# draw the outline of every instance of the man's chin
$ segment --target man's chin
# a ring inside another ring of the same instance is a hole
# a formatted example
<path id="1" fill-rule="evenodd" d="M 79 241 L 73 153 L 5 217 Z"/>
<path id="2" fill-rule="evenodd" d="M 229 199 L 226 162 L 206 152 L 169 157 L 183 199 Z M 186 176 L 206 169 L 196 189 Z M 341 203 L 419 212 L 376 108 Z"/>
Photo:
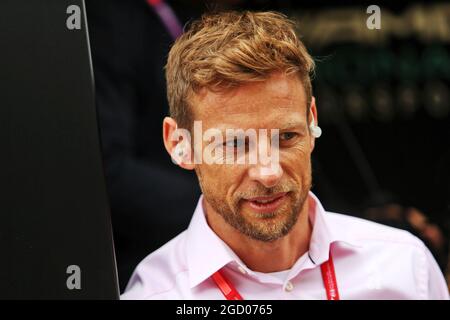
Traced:
<path id="1" fill-rule="evenodd" d="M 291 213 L 281 210 L 276 212 L 266 213 L 254 212 L 250 211 L 240 213 L 242 218 L 242 224 L 239 228 L 241 232 L 253 239 L 264 241 L 273 241 L 287 235 L 294 225 L 297 219 Z"/>
<path id="2" fill-rule="evenodd" d="M 271 242 L 279 239 L 287 235 L 291 231 L 292 227 L 285 224 L 280 224 L 282 225 L 271 223 L 263 223 L 259 222 L 261 223 L 251 225 L 244 233 L 251 239 L 266 242 Z"/>

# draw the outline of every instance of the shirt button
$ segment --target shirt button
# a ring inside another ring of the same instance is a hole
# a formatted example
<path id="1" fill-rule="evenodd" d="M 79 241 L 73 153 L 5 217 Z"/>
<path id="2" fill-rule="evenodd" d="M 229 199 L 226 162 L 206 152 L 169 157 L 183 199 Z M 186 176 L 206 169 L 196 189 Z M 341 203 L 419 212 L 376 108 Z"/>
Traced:
<path id="1" fill-rule="evenodd" d="M 245 274 L 243 275 L 247 274 L 246 270 L 241 266 L 238 266 L 238 270 L 243 274 Z"/>
<path id="2" fill-rule="evenodd" d="M 294 288 L 293 284 L 289 281 L 288 281 L 285 286 L 284 289 L 285 291 L 290 292 L 294 289 Z"/>

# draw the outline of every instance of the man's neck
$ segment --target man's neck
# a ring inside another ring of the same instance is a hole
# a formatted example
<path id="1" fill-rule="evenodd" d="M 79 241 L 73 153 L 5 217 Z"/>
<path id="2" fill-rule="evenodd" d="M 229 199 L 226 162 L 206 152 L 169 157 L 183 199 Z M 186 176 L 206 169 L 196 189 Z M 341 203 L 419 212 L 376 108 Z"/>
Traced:
<path id="1" fill-rule="evenodd" d="M 267 273 L 280 271 L 289 269 L 294 265 L 298 258 L 308 251 L 312 228 L 309 222 L 309 197 L 305 202 L 298 219 L 296 223 L 288 234 L 281 238 L 271 242 L 266 242 L 253 239 L 243 234 L 228 224 L 221 215 L 214 211 L 204 197 L 203 205 L 208 223 L 211 228 L 233 251 L 246 265 L 250 269 L 254 271 Z"/>

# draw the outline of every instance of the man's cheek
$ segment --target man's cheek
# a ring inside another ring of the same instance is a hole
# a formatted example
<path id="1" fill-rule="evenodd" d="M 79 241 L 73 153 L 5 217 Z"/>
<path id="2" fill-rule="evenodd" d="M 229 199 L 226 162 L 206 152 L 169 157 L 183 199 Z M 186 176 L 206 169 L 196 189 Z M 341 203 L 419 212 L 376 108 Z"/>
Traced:
<path id="1" fill-rule="evenodd" d="M 280 159 L 280 163 L 281 163 L 283 167 L 294 168 L 297 170 L 302 169 L 300 170 L 305 170 L 308 165 L 309 161 L 310 161 L 311 153 L 308 152 L 304 150 L 297 149 L 295 150 L 291 150 L 288 152 L 282 153 Z"/>
<path id="2" fill-rule="evenodd" d="M 213 165 L 208 165 L 208 170 L 209 174 L 214 180 L 218 181 L 223 182 L 226 177 L 230 174 L 230 169 L 227 169 L 227 166 L 223 164 L 215 164 Z"/>
<path id="3" fill-rule="evenodd" d="M 311 145 L 306 143 L 301 143 L 303 144 L 300 144 L 294 148 L 293 149 L 293 150 L 298 157 L 306 158 L 310 157 L 312 150 Z"/>

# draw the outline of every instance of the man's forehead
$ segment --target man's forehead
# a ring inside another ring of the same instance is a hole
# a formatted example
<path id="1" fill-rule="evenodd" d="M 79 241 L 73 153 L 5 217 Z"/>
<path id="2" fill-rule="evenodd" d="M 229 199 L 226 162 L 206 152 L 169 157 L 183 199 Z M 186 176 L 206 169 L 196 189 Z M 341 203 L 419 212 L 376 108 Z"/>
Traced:
<path id="1" fill-rule="evenodd" d="M 280 113 L 302 112 L 303 114 L 306 110 L 306 94 L 300 81 L 297 77 L 287 76 L 282 77 L 273 77 L 268 80 L 261 82 L 247 84 L 224 92 L 217 92 L 205 89 L 201 90 L 192 97 L 191 101 L 194 115 L 197 120 L 204 120 L 212 118 L 218 120 L 224 117 L 256 117 L 260 119 L 266 118 L 272 114 L 278 117 Z"/>
<path id="2" fill-rule="evenodd" d="M 306 128 L 306 122 L 307 122 L 305 109 L 298 106 L 295 108 L 285 108 L 281 107 L 277 108 L 272 108 L 270 112 L 265 112 L 262 110 L 255 109 L 250 112 L 244 111 L 244 106 L 241 111 L 231 112 L 216 112 L 218 113 L 208 115 L 204 114 L 198 118 L 194 119 L 202 121 L 203 129 L 216 128 L 220 130 L 233 129 L 241 129 L 245 130 L 250 129 L 279 129 Z"/>

